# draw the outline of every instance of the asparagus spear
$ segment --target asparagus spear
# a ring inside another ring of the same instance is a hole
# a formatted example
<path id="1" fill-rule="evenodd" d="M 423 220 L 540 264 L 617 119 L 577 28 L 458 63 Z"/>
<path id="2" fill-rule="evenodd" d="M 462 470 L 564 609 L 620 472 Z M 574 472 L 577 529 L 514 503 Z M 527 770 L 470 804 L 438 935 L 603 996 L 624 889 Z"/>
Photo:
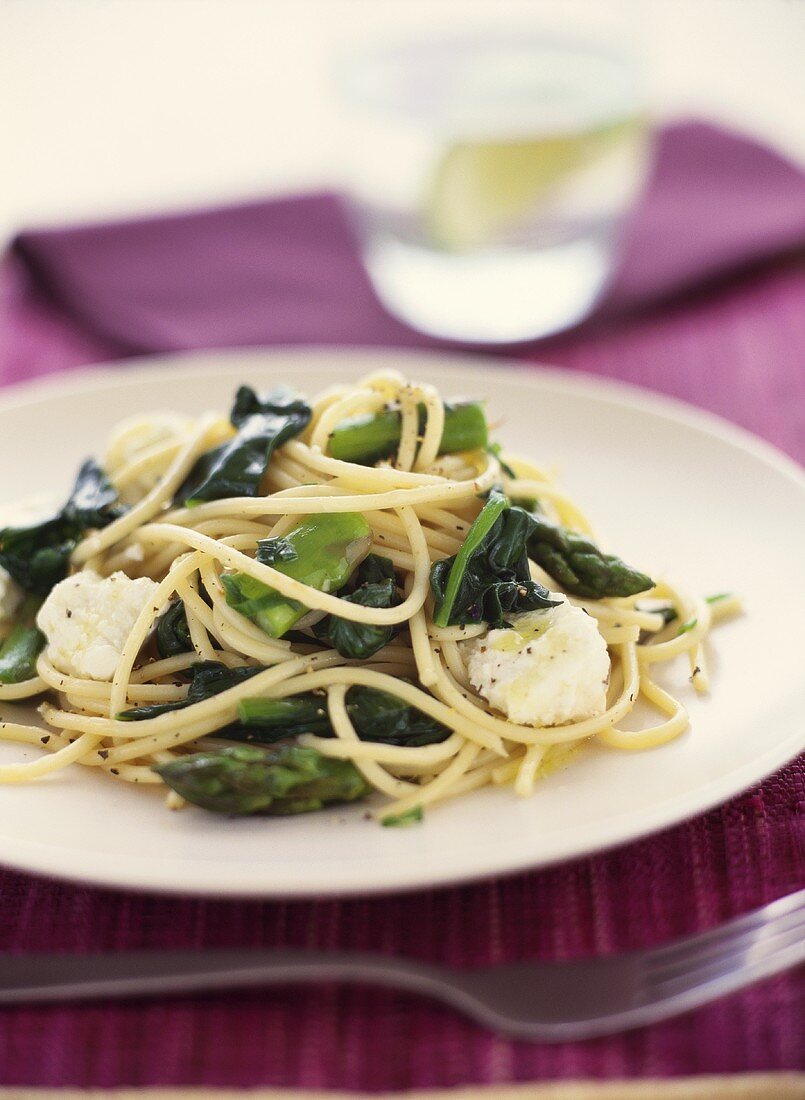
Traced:
<path id="1" fill-rule="evenodd" d="M 313 733 L 322 736 L 334 736 L 328 714 L 325 695 L 312 692 L 307 692 L 292 697 L 275 699 L 265 698 L 252 698 L 241 700 L 237 707 L 241 727 L 227 730 L 226 736 L 236 740 L 270 744 L 303 733 Z"/>
<path id="2" fill-rule="evenodd" d="M 328 803 L 353 801 L 365 797 L 372 790 L 351 762 L 327 758 L 315 750 L 285 743 L 269 749 L 248 745 L 239 745 L 180 757 L 152 769 L 174 790 L 189 802 L 213 812 L 237 815 L 248 814 L 284 815 L 318 810 Z"/>
<path id="3" fill-rule="evenodd" d="M 37 597 L 29 596 L 24 602 L 20 610 L 17 622 L 9 635 L 0 647 L 0 684 L 12 684 L 21 683 L 36 676 L 36 665 L 37 657 L 46 644 L 46 636 L 35 626 L 35 617 L 41 602 Z"/>
<path id="4" fill-rule="evenodd" d="M 374 415 L 364 415 L 351 418 L 336 427 L 330 437 L 328 446 L 329 454 L 334 458 L 346 461 L 369 464 L 392 455 L 398 447 L 401 433 L 401 413 L 393 409 Z M 487 447 L 487 425 L 482 403 L 468 402 L 445 403 L 445 422 L 439 454 L 450 453 Z M 424 427 L 424 406 L 420 406 L 420 421 Z"/>
<path id="5" fill-rule="evenodd" d="M 258 544 L 257 560 L 313 588 L 329 593 L 338 591 L 347 581 L 355 568 L 368 554 L 372 541 L 371 527 L 360 513 L 331 513 L 306 518 L 286 536 L 261 540 Z M 308 612 L 305 606 L 257 580 L 242 573 L 222 575 L 228 604 L 253 621 L 272 637 L 281 637 Z"/>
<path id="6" fill-rule="evenodd" d="M 653 587 L 655 583 L 649 576 L 629 566 L 616 556 L 605 554 L 585 536 L 555 524 L 541 514 L 531 514 L 535 525 L 528 539 L 528 553 L 531 559 L 541 566 L 568 593 L 586 598 L 623 597 L 637 594 Z"/>

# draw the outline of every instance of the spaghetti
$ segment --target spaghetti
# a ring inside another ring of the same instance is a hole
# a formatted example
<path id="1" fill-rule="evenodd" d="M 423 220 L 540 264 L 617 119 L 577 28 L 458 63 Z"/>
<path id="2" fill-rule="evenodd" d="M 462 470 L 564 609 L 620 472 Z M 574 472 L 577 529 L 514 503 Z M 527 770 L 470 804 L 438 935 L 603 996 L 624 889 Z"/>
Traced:
<path id="1" fill-rule="evenodd" d="M 655 682 L 654 667 L 683 656 L 697 692 L 709 689 L 703 645 L 713 623 L 739 606 L 733 596 L 707 602 L 663 581 L 632 595 L 594 598 L 565 590 L 556 572 L 528 552 L 529 582 L 514 594 L 549 592 L 533 615 L 548 615 L 558 599 L 588 613 L 605 645 L 611 668 L 602 711 L 557 724 L 514 721 L 486 698 L 467 666 L 470 649 L 507 624 L 472 615 L 446 622 L 434 579 L 436 562 L 458 561 L 492 495 L 578 539 L 591 539 L 591 525 L 541 468 L 484 446 L 444 451 L 449 408 L 436 390 L 383 370 L 352 386 L 333 387 L 311 402 L 308 424 L 273 450 L 255 493 L 187 502 L 179 492 L 201 460 L 226 448 L 238 429 L 222 416 L 155 416 L 123 424 L 108 444 L 105 469 L 124 510 L 104 526 L 83 532 L 72 551 L 69 572 L 152 579 L 152 594 L 136 615 L 108 680 L 69 672 L 44 648 L 29 679 L 0 685 L 0 701 L 45 696 L 40 711 L 45 727 L 4 722 L 0 737 L 50 751 L 38 760 L 0 766 L 0 783 L 26 782 L 77 763 L 126 783 L 162 785 L 170 767 L 190 754 L 213 753 L 227 745 L 250 700 L 320 699 L 316 728 L 293 730 L 294 743 L 326 760 L 349 763 L 365 785 L 385 796 L 378 815 L 390 822 L 417 816 L 422 808 L 489 784 L 511 784 L 518 795 L 530 795 L 538 778 L 589 737 L 619 749 L 646 749 L 676 738 L 689 724 L 685 706 Z M 390 564 L 384 583 L 397 593 L 384 607 L 308 584 L 258 551 L 267 539 L 276 553 L 305 519 L 359 515 L 372 532 L 364 550 Z M 379 693 L 442 731 L 431 739 L 372 739 L 356 728 L 351 700 L 355 691 Z M 368 462 L 339 457 L 333 441 L 355 419 L 398 424 L 393 454 Z M 232 576 L 302 614 L 294 629 L 275 638 L 232 597 Z M 366 657 L 346 655 L 325 639 L 315 620 L 388 632 L 384 644 Z M 154 628 L 181 600 L 188 648 L 167 656 L 154 649 Z M 194 701 L 188 680 L 202 663 L 243 675 L 222 691 Z M 641 699 L 660 715 L 655 723 L 637 731 L 622 725 Z M 143 720 L 120 720 L 138 708 L 146 712 Z M 172 792 L 169 805 L 184 801 Z"/>

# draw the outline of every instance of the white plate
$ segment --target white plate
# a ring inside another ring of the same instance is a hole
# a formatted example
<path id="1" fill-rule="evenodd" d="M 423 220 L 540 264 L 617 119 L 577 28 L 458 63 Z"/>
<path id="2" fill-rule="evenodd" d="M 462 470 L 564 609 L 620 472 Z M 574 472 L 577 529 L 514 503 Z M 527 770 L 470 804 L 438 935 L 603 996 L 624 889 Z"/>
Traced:
<path id="1" fill-rule="evenodd" d="M 719 627 L 711 652 L 713 694 L 697 699 L 681 669 L 676 681 L 691 712 L 692 730 L 665 747 L 633 755 L 593 746 L 562 771 L 543 780 L 533 798 L 519 801 L 509 789 L 487 789 L 432 810 L 421 826 L 388 830 L 364 819 L 360 807 L 286 819 L 221 819 L 193 809 L 170 814 L 155 792 L 130 788 L 77 766 L 31 786 L 0 787 L 0 862 L 34 872 L 115 886 L 212 895 L 271 896 L 350 894 L 430 886 L 533 867 L 586 854 L 664 828 L 729 798 L 783 765 L 805 746 L 805 701 L 801 633 L 805 615 L 802 556 L 805 527 L 805 478 L 792 462 L 760 441 L 711 416 L 635 389 L 555 371 L 505 368 L 497 361 L 391 352 L 220 352 L 158 360 L 7 390 L 0 396 L 0 469 L 6 472 L 0 503 L 48 488 L 61 495 L 81 459 L 99 448 L 115 420 L 135 412 L 167 407 L 189 412 L 225 407 L 240 380 L 262 386 L 289 379 L 308 393 L 384 362 L 437 385 L 447 394 L 483 395 L 507 445 L 560 468 L 563 483 L 622 555 L 703 593 L 736 589 L 746 601 L 747 615 Z M 0 761 L 33 757 L 35 750 L 0 744 Z"/>

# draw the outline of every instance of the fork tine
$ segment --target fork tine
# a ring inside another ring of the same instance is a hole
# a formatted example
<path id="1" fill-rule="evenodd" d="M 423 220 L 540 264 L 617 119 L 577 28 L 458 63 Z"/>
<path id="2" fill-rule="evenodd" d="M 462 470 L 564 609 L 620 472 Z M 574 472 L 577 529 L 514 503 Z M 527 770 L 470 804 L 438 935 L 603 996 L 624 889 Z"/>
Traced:
<path id="1" fill-rule="evenodd" d="M 775 936 L 798 930 L 805 938 L 805 908 L 782 915 L 771 922 L 754 926 L 736 925 L 728 929 L 722 928 L 721 935 L 709 935 L 705 941 L 700 938 L 676 945 L 674 953 L 661 949 L 648 955 L 646 962 L 646 967 L 652 978 L 657 980 L 673 977 L 676 973 L 688 971 L 695 966 L 705 965 L 732 954 L 751 949 L 758 943 L 770 942 Z"/>
<path id="2" fill-rule="evenodd" d="M 718 979 L 742 966 L 763 968 L 774 963 L 776 958 L 794 954 L 793 962 L 805 959 L 805 941 L 801 927 L 795 926 L 784 930 L 776 932 L 768 939 L 764 936 L 760 942 L 744 947 L 735 947 L 724 955 L 695 964 L 688 969 L 679 969 L 677 973 L 665 976 L 650 976 L 649 981 L 651 995 L 666 998 L 686 990 L 698 988 Z"/>
<path id="3" fill-rule="evenodd" d="M 652 950 L 652 955 L 658 961 L 663 960 L 670 961 L 679 955 L 687 956 L 695 947 L 706 947 L 709 943 L 722 940 L 726 934 L 749 932 L 765 926 L 770 922 L 797 912 L 805 912 L 805 890 L 801 890 L 728 922 L 720 924 L 706 931 Z"/>

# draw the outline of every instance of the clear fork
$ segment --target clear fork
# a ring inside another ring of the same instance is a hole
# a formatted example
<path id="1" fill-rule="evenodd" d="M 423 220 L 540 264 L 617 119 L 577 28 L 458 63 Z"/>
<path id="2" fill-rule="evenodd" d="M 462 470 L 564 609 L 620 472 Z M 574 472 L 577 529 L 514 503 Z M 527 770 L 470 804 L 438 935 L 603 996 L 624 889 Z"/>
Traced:
<path id="1" fill-rule="evenodd" d="M 150 951 L 91 955 L 24 955 L 0 957 L 0 1005 L 196 993 L 328 981 L 366 983 L 421 993 L 445 1002 L 483 1024 L 511 1036 L 540 1041 L 574 1040 L 639 1027 L 686 1011 L 805 961 L 805 893 L 804 889 L 705 932 L 656 948 L 620 956 L 559 963 L 524 962 L 461 971 L 381 954 L 287 950 Z"/>

